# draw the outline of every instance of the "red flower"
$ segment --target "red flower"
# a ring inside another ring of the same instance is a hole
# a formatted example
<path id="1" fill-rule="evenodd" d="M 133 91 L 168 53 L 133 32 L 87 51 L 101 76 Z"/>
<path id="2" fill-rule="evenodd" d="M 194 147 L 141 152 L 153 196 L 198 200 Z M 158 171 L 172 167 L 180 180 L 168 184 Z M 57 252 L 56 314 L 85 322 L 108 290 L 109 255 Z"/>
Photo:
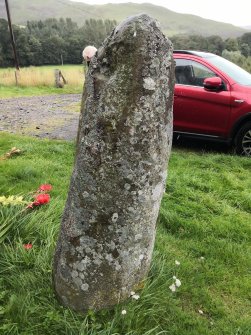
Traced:
<path id="1" fill-rule="evenodd" d="M 43 184 L 39 187 L 39 191 L 51 191 L 52 189 L 52 185 L 48 184 Z"/>
<path id="2" fill-rule="evenodd" d="M 29 208 L 33 208 L 33 206 L 38 206 L 48 203 L 50 200 L 50 195 L 48 194 L 39 194 L 35 197 L 35 201 L 34 201 L 26 207 Z"/>
<path id="3" fill-rule="evenodd" d="M 23 245 L 24 249 L 28 250 L 31 249 L 32 249 L 33 245 L 30 243 L 26 244 Z"/>
<path id="4" fill-rule="evenodd" d="M 38 194 L 36 197 L 34 203 L 33 201 L 33 205 L 37 206 L 45 204 L 49 202 L 50 200 L 50 195 L 48 194 Z"/>

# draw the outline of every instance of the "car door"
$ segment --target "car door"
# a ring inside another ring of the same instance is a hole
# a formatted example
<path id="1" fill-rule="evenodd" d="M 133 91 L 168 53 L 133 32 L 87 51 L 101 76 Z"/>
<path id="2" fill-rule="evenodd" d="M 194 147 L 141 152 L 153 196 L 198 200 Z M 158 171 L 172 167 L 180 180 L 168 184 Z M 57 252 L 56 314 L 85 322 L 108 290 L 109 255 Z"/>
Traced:
<path id="1" fill-rule="evenodd" d="M 176 67 L 175 72 L 176 80 L 174 98 L 174 131 L 185 132 L 197 134 L 201 134 L 215 136 L 224 136 L 226 133 L 231 111 L 230 100 L 230 92 L 225 84 L 225 89 L 216 92 L 212 90 L 208 90 L 204 89 L 203 84 L 205 78 L 218 76 L 218 74 L 203 64 L 194 60 L 176 58 Z"/>

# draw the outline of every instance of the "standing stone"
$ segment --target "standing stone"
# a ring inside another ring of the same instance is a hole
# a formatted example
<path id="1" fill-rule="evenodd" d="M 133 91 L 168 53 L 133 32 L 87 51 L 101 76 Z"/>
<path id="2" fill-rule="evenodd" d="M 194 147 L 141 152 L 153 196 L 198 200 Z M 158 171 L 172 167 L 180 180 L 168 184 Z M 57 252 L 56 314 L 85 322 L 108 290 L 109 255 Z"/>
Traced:
<path id="1" fill-rule="evenodd" d="M 153 19 L 143 14 L 129 18 L 120 24 L 105 41 L 92 59 L 86 78 L 79 124 L 75 165 L 61 225 L 61 229 L 54 260 L 54 284 L 57 297 L 65 305 L 77 311 L 97 310 L 112 306 L 130 296 L 130 292 L 136 289 L 145 277 L 149 269 L 154 244 L 156 224 L 161 198 L 164 191 L 167 172 L 167 165 L 172 139 L 172 111 L 174 76 L 174 67 L 171 44 L 162 33 Z"/>

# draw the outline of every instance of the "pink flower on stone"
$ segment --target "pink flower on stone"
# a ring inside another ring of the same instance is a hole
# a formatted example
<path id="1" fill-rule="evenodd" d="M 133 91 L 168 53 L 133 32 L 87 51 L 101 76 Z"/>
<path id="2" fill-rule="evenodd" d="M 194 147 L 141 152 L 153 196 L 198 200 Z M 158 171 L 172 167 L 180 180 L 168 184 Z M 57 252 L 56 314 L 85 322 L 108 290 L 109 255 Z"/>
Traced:
<path id="1" fill-rule="evenodd" d="M 87 61 L 90 61 L 93 56 L 94 56 L 97 51 L 97 49 L 93 46 L 89 46 L 85 47 L 85 48 L 82 53 L 83 58 Z"/>

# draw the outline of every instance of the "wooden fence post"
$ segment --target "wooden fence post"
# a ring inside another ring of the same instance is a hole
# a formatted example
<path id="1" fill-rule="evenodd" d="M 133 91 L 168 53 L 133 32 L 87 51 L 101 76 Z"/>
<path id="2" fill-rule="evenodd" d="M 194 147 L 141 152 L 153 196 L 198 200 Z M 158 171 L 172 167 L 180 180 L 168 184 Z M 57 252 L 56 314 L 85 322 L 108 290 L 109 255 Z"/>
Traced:
<path id="1" fill-rule="evenodd" d="M 67 83 L 67 82 L 62 73 L 59 69 L 55 69 L 54 71 L 55 79 L 55 86 L 58 88 L 63 88 L 65 83 L 66 85 Z"/>

